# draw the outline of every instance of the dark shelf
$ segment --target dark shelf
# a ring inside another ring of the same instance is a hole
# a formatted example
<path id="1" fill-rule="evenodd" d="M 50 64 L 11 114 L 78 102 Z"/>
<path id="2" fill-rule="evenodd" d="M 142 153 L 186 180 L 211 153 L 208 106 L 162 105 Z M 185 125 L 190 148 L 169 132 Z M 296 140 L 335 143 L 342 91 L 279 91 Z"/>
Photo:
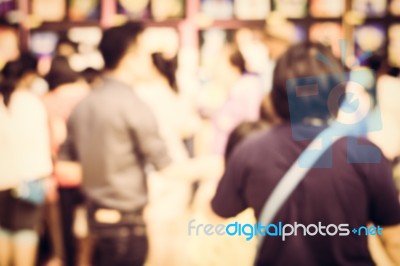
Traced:
<path id="1" fill-rule="evenodd" d="M 231 29 L 243 27 L 263 27 L 265 24 L 265 20 L 243 20 L 231 19 L 229 20 L 215 20 L 211 22 L 211 24 L 204 25 L 200 25 L 201 30 L 202 29 L 206 29 L 211 27 L 216 28 Z"/>
<path id="2" fill-rule="evenodd" d="M 91 21 L 70 21 L 50 22 L 45 22 L 38 27 L 34 28 L 32 28 L 32 31 L 64 31 L 72 27 L 88 27 L 95 26 L 99 27 L 101 26 L 99 21 L 98 20 L 95 20 Z"/>
<path id="3" fill-rule="evenodd" d="M 185 19 L 171 19 L 160 21 L 158 21 L 150 19 L 145 19 L 141 20 L 138 20 L 143 23 L 144 23 L 145 26 L 158 27 L 176 27 Z"/>

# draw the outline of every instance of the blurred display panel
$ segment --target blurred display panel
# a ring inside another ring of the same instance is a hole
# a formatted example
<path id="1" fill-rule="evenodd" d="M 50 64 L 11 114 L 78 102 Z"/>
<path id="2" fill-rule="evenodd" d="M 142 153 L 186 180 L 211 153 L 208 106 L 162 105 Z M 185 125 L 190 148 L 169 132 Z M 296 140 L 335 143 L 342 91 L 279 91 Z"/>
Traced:
<path id="1" fill-rule="evenodd" d="M 184 0 L 151 0 L 151 10 L 152 18 L 159 21 L 174 18 L 183 18 L 185 13 L 184 10 L 185 9 Z"/>
<path id="2" fill-rule="evenodd" d="M 391 14 L 396 16 L 400 16 L 400 0 L 392 0 L 390 4 L 390 10 Z"/>
<path id="3" fill-rule="evenodd" d="M 307 28 L 304 26 L 299 24 L 295 24 L 295 29 L 294 42 L 297 43 L 301 42 L 306 41 L 307 37 Z"/>
<path id="4" fill-rule="evenodd" d="M 5 16 L 7 13 L 16 9 L 16 5 L 15 0 L 0 0 L 0 16 Z"/>
<path id="5" fill-rule="evenodd" d="M 333 51 L 336 56 L 340 56 L 340 49 L 339 44 L 340 40 L 344 38 L 342 28 L 340 23 L 326 22 L 320 23 L 315 23 L 311 25 L 309 32 L 309 36 L 311 41 L 318 42 L 331 47 Z"/>
<path id="6" fill-rule="evenodd" d="M 206 15 L 212 18 L 217 19 L 231 19 L 233 16 L 233 0 L 202 0 L 201 3 L 201 11 Z"/>
<path id="7" fill-rule="evenodd" d="M 310 12 L 313 17 L 339 17 L 343 15 L 345 8 L 345 0 L 334 0 L 336 1 L 328 0 L 311 0 Z"/>
<path id="8" fill-rule="evenodd" d="M 128 18 L 133 19 L 137 19 L 150 18 L 150 0 L 118 0 L 118 13 L 126 15 Z"/>
<path id="9" fill-rule="evenodd" d="M 278 12 L 282 15 L 288 18 L 302 18 L 306 16 L 307 14 L 307 0 L 274 0 L 274 10 Z"/>
<path id="10" fill-rule="evenodd" d="M 394 24 L 389 27 L 389 43 L 388 47 L 389 63 L 393 66 L 400 67 L 400 24 Z"/>
<path id="11" fill-rule="evenodd" d="M 92 20 L 99 19 L 100 11 L 99 0 L 69 0 L 69 9 L 68 11 L 69 19 L 73 21 L 77 21 Z"/>
<path id="12" fill-rule="evenodd" d="M 260 0 L 235 0 L 234 5 L 234 7 L 235 17 L 239 19 L 252 20 L 258 20 L 265 19 L 270 12 L 271 7 L 270 6 L 270 1 Z"/>
<path id="13" fill-rule="evenodd" d="M 163 27 L 150 27 L 146 28 L 143 34 L 143 41 L 145 48 L 150 54 L 155 53 L 162 53 L 164 58 L 168 59 L 177 56 L 179 48 L 179 36 L 177 31 L 175 28 Z M 164 40 L 161 42 L 158 40 Z"/>
<path id="14" fill-rule="evenodd" d="M 42 21 L 49 22 L 59 22 L 63 20 L 65 18 L 66 14 L 66 1 L 64 0 L 32 0 L 32 15 L 33 15 L 38 19 Z"/>
<path id="15" fill-rule="evenodd" d="M 356 28 L 355 33 L 356 52 L 356 56 L 360 56 L 364 53 L 369 52 L 382 52 L 384 47 L 385 39 L 385 31 L 383 25 L 379 24 L 370 24 L 362 26 Z"/>
<path id="16" fill-rule="evenodd" d="M 99 44 L 102 36 L 102 32 L 100 28 L 96 27 L 75 27 L 68 30 L 67 35 L 68 39 L 73 43 L 77 44 L 77 52 L 71 56 L 70 55 L 69 61 L 71 65 L 72 69 L 79 72 L 85 70 L 83 69 L 91 68 L 99 70 L 104 66 L 104 63 L 101 54 L 98 49 Z"/>
<path id="17" fill-rule="evenodd" d="M 43 56 L 50 56 L 54 54 L 59 38 L 57 34 L 57 33 L 50 31 L 45 31 L 43 32 L 36 32 L 32 33 L 31 39 L 30 42 L 30 49 L 32 53 L 40 57 Z"/>
<path id="18" fill-rule="evenodd" d="M 353 0 L 353 4 L 352 6 L 353 10 L 357 11 L 363 14 L 368 17 L 381 17 L 385 15 L 386 13 L 386 4 L 387 4 L 386 0 Z"/>

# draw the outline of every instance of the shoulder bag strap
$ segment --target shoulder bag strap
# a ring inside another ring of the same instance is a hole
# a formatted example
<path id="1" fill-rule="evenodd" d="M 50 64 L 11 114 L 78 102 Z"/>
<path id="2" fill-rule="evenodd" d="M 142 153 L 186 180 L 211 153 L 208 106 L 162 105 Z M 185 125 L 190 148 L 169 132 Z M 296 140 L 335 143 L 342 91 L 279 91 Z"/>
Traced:
<path id="1" fill-rule="evenodd" d="M 324 145 L 323 140 L 332 135 L 331 128 L 329 127 L 322 131 L 308 146 L 293 164 L 279 182 L 265 203 L 262 209 L 259 220 L 262 225 L 267 225 L 272 221 L 279 210 L 293 191 L 294 191 L 297 186 L 304 178 L 309 171 L 322 155 L 337 139 L 336 137 L 329 145 Z M 265 236 L 260 235 L 258 239 L 257 251 L 260 251 Z M 306 150 L 312 150 L 314 152 L 305 154 Z M 321 145 L 321 140 L 322 142 L 322 148 Z"/>

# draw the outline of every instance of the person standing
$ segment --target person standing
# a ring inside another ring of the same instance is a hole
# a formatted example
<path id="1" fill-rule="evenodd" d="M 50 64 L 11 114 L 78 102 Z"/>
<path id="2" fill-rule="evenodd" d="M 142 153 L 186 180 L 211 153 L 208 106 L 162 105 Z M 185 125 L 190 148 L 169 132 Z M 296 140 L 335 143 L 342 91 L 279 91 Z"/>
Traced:
<path id="1" fill-rule="evenodd" d="M 30 82 L 36 73 L 37 61 L 30 55 L 21 55 L 18 60 L 8 62 L 3 69 L 0 85 L 0 209 L 0 266 L 12 265 L 21 266 L 31 266 L 35 265 L 39 236 L 38 231 L 41 220 L 43 203 L 45 199 L 48 181 L 52 171 L 52 166 L 48 122 L 48 117 L 45 108 L 39 99 L 29 91 Z"/>
<path id="2" fill-rule="evenodd" d="M 50 125 L 52 154 L 56 155 L 61 144 L 65 141 L 67 134 L 66 125 L 68 118 L 78 103 L 87 96 L 90 90 L 89 86 L 83 78 L 77 73 L 71 69 L 67 57 L 58 56 L 53 59 L 49 73 L 45 76 L 49 86 L 49 92 L 44 95 L 42 99 L 49 115 Z M 66 180 L 55 171 L 54 175 L 57 183 L 58 191 L 58 202 L 55 200 L 48 204 L 48 212 L 53 214 L 53 218 L 59 212 L 60 218 L 54 218 L 53 223 L 49 222 L 50 231 L 57 236 L 58 230 L 62 232 L 62 237 L 53 237 L 55 243 L 57 238 L 62 239 L 64 252 L 59 252 L 60 254 L 64 253 L 65 264 L 70 266 L 77 265 L 77 257 L 83 257 L 76 255 L 84 252 L 86 245 L 83 237 L 75 238 L 73 230 L 73 226 L 76 216 L 77 211 L 81 206 L 83 202 L 83 197 L 80 190 L 80 176 L 70 176 Z M 62 222 L 61 226 L 56 221 L 61 218 Z"/>
<path id="3" fill-rule="evenodd" d="M 61 148 L 59 156 L 61 165 L 68 162 L 70 171 L 82 171 L 83 178 L 82 187 L 87 200 L 89 227 L 94 239 L 93 265 L 143 265 L 146 259 L 148 242 L 144 220 L 144 209 L 148 201 L 146 178 L 146 170 L 150 165 L 159 171 L 162 176 L 181 179 L 194 178 L 206 173 L 205 165 L 212 167 L 213 158 L 195 161 L 186 160 L 178 164 L 172 164 L 164 143 L 159 135 L 156 120 L 150 109 L 135 93 L 131 86 L 146 75 L 151 65 L 151 58 L 144 46 L 142 36 L 143 28 L 140 23 L 131 23 L 108 29 L 104 33 L 99 47 L 105 61 L 105 72 L 101 83 L 79 104 L 72 114 L 67 125 L 68 136 Z M 220 163 L 216 160 L 216 166 Z"/>
<path id="4" fill-rule="evenodd" d="M 382 240 L 385 250 L 396 265 L 400 264 L 400 207 L 388 160 L 380 153 L 380 160 L 374 161 L 376 153 L 366 152 L 362 149 L 353 147 L 349 148 L 349 143 L 356 143 L 373 148 L 380 152 L 377 147 L 364 137 L 342 137 L 332 144 L 329 150 L 320 157 L 316 165 L 307 172 L 305 177 L 288 197 L 271 222 L 273 224 L 301 224 L 305 226 L 323 224 L 321 226 L 346 224 L 349 228 L 349 235 L 341 236 L 337 234 L 330 236 L 324 232 L 311 235 L 306 235 L 299 225 L 298 233 L 283 240 L 279 237 L 267 236 L 261 244 L 255 265 L 375 265 L 368 249 L 367 236 L 350 233 L 350 230 L 366 226 L 371 222 L 383 229 L 383 236 L 376 236 Z M 272 104 L 282 123 L 239 145 L 228 160 L 226 170 L 212 202 L 212 207 L 215 213 L 222 217 L 232 217 L 249 207 L 254 209 L 256 218 L 260 217 L 263 207 L 279 182 L 288 170 L 313 139 L 329 125 L 329 120 L 337 118 L 328 107 L 328 99 L 337 84 L 342 84 L 343 78 L 340 74 L 345 70 L 329 49 L 320 44 L 304 43 L 292 47 L 278 60 L 274 73 L 272 96 Z M 312 86 L 304 86 L 304 94 L 300 85 L 289 91 L 286 84 L 302 77 L 315 77 L 318 87 L 317 93 L 306 91 Z M 316 58 L 317 53 L 326 56 L 336 67 L 328 66 Z M 332 162 L 332 167 L 322 167 L 327 163 Z"/>
<path id="5" fill-rule="evenodd" d="M 226 101 L 215 113 L 212 118 L 214 137 L 212 145 L 212 151 L 214 154 L 223 155 L 225 150 L 229 135 L 236 126 L 245 121 L 257 121 L 259 118 L 259 112 L 263 96 L 263 86 L 260 78 L 256 74 L 248 73 L 245 60 L 238 48 L 227 46 L 225 50 L 225 61 L 223 63 L 221 68 L 225 68 L 224 74 L 228 88 Z"/>
<path id="6" fill-rule="evenodd" d="M 189 153 L 184 144 L 184 139 L 194 134 L 199 119 L 191 108 L 185 104 L 185 99 L 179 92 L 176 79 L 177 57 L 168 58 L 160 51 L 155 51 L 151 54 L 152 62 L 152 68 L 147 79 L 134 87 L 135 93 L 151 108 L 159 127 L 160 136 L 165 144 L 169 156 L 174 163 L 189 159 Z M 186 232 L 181 230 L 184 226 L 185 218 L 188 214 L 192 191 L 192 183 L 188 179 L 185 183 L 180 180 L 168 180 L 154 172 L 150 172 L 148 186 L 149 187 L 148 224 L 150 244 L 149 261 L 150 265 L 187 265 L 186 257 L 181 252 L 185 245 Z M 158 226 L 162 223 L 163 227 Z"/>

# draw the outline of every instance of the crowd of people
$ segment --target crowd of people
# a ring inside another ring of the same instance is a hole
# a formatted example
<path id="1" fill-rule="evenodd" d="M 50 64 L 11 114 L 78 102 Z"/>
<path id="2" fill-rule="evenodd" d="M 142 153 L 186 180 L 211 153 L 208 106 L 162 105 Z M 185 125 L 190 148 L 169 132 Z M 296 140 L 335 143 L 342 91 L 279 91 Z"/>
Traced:
<path id="1" fill-rule="evenodd" d="M 270 79 L 271 91 L 265 89 L 266 84 L 260 76 L 250 72 L 239 45 L 226 45 L 221 53 L 219 68 L 223 85 L 219 92 L 224 100 L 211 112 L 204 112 L 205 107 L 182 96 L 177 76 L 178 58 L 146 47 L 143 24 L 132 22 L 104 30 L 99 49 L 104 59 L 104 70 L 98 73 L 90 70 L 80 73 L 73 70 L 63 49 L 57 49 L 48 70 L 43 73 L 35 56 L 19 49 L 16 30 L 8 26 L 0 26 L 0 266 L 63 265 L 264 265 L 400 265 L 400 194 L 393 177 L 400 154 L 400 110 L 396 101 L 400 86 L 400 74 L 377 55 L 362 62 L 358 68 L 348 69 L 333 54 L 331 49 L 321 44 L 307 42 L 293 45 L 279 33 L 266 32 L 265 43 L 275 67 Z M 199 221 L 226 223 L 233 220 L 253 224 L 264 217 L 264 209 L 282 180 L 308 149 L 313 140 L 338 124 L 342 125 L 322 147 L 326 147 L 281 204 L 270 222 L 313 224 L 348 224 L 353 228 L 372 224 L 382 227 L 384 234 L 373 239 L 362 236 L 308 236 L 300 234 L 285 240 L 267 237 L 257 246 L 255 241 L 246 241 L 242 238 L 204 238 L 187 235 L 188 222 L 195 217 Z M 354 111 L 351 97 L 356 97 L 360 108 Z M 351 90 L 350 100 L 334 93 L 346 95 L 346 90 Z"/>

